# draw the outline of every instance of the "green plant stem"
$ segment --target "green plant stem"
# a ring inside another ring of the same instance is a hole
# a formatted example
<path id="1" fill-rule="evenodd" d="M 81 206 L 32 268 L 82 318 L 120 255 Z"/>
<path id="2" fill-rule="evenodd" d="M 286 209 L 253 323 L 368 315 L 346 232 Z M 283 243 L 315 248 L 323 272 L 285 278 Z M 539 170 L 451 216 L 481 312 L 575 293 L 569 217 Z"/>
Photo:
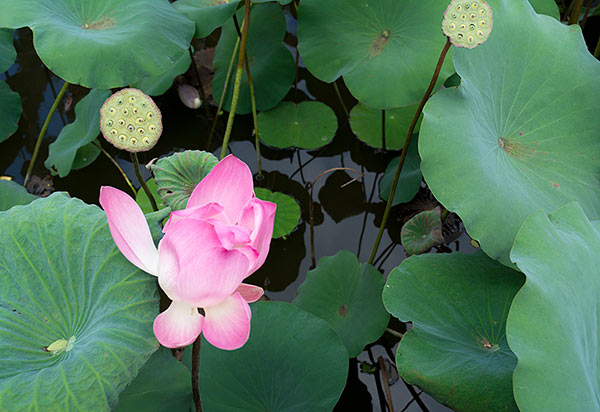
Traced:
<path id="1" fill-rule="evenodd" d="M 599 38 L 595 48 L 594 55 L 594 56 L 596 59 L 600 59 L 600 36 Z"/>
<path id="2" fill-rule="evenodd" d="M 199 368 L 201 348 L 201 336 L 200 334 L 194 342 L 192 348 L 192 368 L 191 379 L 193 395 L 194 403 L 196 412 L 202 412 L 202 405 L 200 393 L 199 388 Z"/>
<path id="3" fill-rule="evenodd" d="M 50 121 L 57 107 L 65 93 L 70 83 L 65 81 L 62 88 L 57 96 L 54 101 L 43 124 L 40 132 L 37 139 L 32 156 L 26 174 L 23 186 L 26 186 L 29 181 L 41 144 L 43 138 L 47 130 Z"/>
<path id="4" fill-rule="evenodd" d="M 238 50 L 240 42 L 239 36 L 236 41 L 229 65 L 224 84 L 222 92 L 220 97 L 219 102 L 218 108 L 214 119 L 211 128 L 207 145 L 207 149 L 210 150 L 212 140 L 216 127 L 217 122 L 222 109 L 225 97 L 226 92 L 228 88 L 229 82 L 231 75 L 236 54 Z"/>
<path id="5" fill-rule="evenodd" d="M 392 335 L 401 339 L 403 338 L 404 334 L 400 332 L 394 330 L 390 328 L 386 328 L 385 331 Z"/>
<path id="6" fill-rule="evenodd" d="M 91 142 L 113 163 L 123 177 L 132 192 L 134 197 L 138 194 L 134 187 L 130 180 L 116 161 L 100 144 L 99 142 L 95 141 Z"/>
<path id="7" fill-rule="evenodd" d="M 588 0 L 588 2 L 582 19 L 580 25 L 582 30 L 583 30 L 587 21 L 589 14 L 590 13 L 592 4 L 594 0 Z"/>
<path id="8" fill-rule="evenodd" d="M 573 5 L 574 3 L 574 5 L 573 9 L 569 17 L 569 24 L 576 24 L 578 23 L 581 12 L 583 5 L 583 0 L 574 0 Z"/>
<path id="9" fill-rule="evenodd" d="M 438 61 L 432 78 L 428 88 L 420 102 L 409 128 L 405 142 L 402 151 L 400 159 L 395 175 L 382 220 L 377 237 L 370 256 L 368 263 L 372 265 L 385 228 L 400 176 L 406 157 L 411 138 L 424 106 L 432 92 L 438 79 L 445 58 L 451 46 L 450 40 L 447 39 Z"/>
<path id="10" fill-rule="evenodd" d="M 130 153 L 134 168 L 134 171 L 144 191 L 148 197 L 152 207 L 154 211 L 159 211 L 155 200 L 151 192 L 141 174 L 139 161 L 136 153 Z"/>
<path id="11" fill-rule="evenodd" d="M 348 119 L 349 117 L 349 112 L 343 100 L 339 89 L 337 85 L 337 80 L 333 82 L 333 86 L 334 88 L 341 105 L 347 117 Z"/>
<path id="12" fill-rule="evenodd" d="M 250 0 L 245 0 L 245 10 L 244 21 L 242 27 L 242 36 L 240 46 L 237 69 L 234 84 L 233 94 L 227 123 L 220 158 L 223 159 L 226 155 L 228 144 L 232 129 L 240 91 L 242 74 L 246 53 L 246 46 L 250 21 Z"/>

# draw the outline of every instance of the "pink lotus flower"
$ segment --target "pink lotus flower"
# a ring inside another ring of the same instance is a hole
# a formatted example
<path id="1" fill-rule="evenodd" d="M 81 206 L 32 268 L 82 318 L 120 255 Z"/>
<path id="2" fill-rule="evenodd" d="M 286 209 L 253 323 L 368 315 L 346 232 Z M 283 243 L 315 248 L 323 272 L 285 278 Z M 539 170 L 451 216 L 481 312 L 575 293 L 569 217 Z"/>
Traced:
<path id="1" fill-rule="evenodd" d="M 101 187 L 100 202 L 107 215 L 110 231 L 119 249 L 128 260 L 147 273 L 157 276 L 160 286 L 173 302 L 168 309 L 157 316 L 154 322 L 154 331 L 159 343 L 170 348 L 185 346 L 194 342 L 201 332 L 210 343 L 221 349 L 232 350 L 242 347 L 249 337 L 251 312 L 248 304 L 258 300 L 263 294 L 262 288 L 241 282 L 263 264 L 267 256 L 272 235 L 276 204 L 255 198 L 251 172 L 243 162 L 230 155 L 217 164 L 197 186 L 188 201 L 186 209 L 173 212 L 163 230 L 165 234 L 157 249 L 154 244 L 147 223 L 141 210 L 134 200 L 122 191 L 111 187 Z M 204 316 L 197 309 L 202 307 Z"/>

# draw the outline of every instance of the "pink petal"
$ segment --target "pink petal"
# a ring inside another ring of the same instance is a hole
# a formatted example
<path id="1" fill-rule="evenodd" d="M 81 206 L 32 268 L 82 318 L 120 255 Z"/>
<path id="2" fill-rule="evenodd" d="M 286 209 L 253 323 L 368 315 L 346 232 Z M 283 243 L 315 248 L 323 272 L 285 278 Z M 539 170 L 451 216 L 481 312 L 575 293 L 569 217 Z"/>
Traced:
<path id="1" fill-rule="evenodd" d="M 242 296 L 246 302 L 251 303 L 258 301 L 262 296 L 264 294 L 264 290 L 260 287 L 254 285 L 242 283 L 236 290 Z"/>
<path id="2" fill-rule="evenodd" d="M 173 301 L 167 310 L 158 315 L 154 320 L 153 329 L 156 336 L 160 344 L 168 348 L 175 348 L 189 345 L 195 341 L 200 334 L 202 330 L 204 322 L 204 317 L 199 314 L 197 308 L 182 302 Z"/>
<path id="3" fill-rule="evenodd" d="M 204 308 L 206 315 L 204 329 L 204 335 L 208 342 L 218 348 L 225 350 L 233 350 L 242 347 L 247 341 L 249 337 L 251 313 L 249 305 L 239 293 L 235 293 L 217 305 Z"/>
<path id="4" fill-rule="evenodd" d="M 248 276 L 258 269 L 265 261 L 269 251 L 270 243 L 272 238 L 276 208 L 276 204 L 271 202 L 261 200 L 257 198 L 253 198 L 243 210 L 240 224 L 252 230 L 251 241 L 251 246 L 258 251 L 259 256 L 250 269 Z"/>
<path id="5" fill-rule="evenodd" d="M 232 155 L 229 155 L 219 162 L 203 180 L 195 188 L 187 204 L 187 208 L 205 205 L 211 202 L 217 203 L 224 207 L 224 212 L 229 217 L 229 223 L 234 224 L 238 222 L 242 209 L 250 199 L 254 196 L 252 175 L 247 165 Z"/>
<path id="6" fill-rule="evenodd" d="M 228 219 L 223 212 L 223 207 L 215 203 L 209 203 L 202 206 L 183 209 L 172 212 L 162 232 L 166 233 L 171 225 L 183 219 L 194 219 L 198 220 L 211 219 L 215 219 L 223 221 L 227 221 Z"/>
<path id="7" fill-rule="evenodd" d="M 123 255 L 132 263 L 144 271 L 153 275 L 157 275 L 158 253 L 151 236 L 149 228 L 143 213 L 135 201 L 125 193 L 115 188 L 107 186 L 103 186 L 100 190 L 100 204 L 106 213 L 111 234 L 117 246 Z"/>
<path id="8" fill-rule="evenodd" d="M 246 276 L 249 266 L 249 260 L 241 249 L 228 250 L 222 246 L 213 226 L 208 222 L 188 219 L 172 225 L 161 241 L 159 248 L 159 284 L 172 299 L 181 300 L 198 307 L 210 306 L 220 302 L 233 293 Z"/>

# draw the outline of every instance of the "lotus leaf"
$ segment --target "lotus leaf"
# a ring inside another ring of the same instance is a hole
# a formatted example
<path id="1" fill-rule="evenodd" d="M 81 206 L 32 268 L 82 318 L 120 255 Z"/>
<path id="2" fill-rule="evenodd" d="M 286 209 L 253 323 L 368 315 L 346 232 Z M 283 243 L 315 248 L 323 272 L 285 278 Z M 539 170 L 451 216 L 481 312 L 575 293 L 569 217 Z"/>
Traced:
<path id="1" fill-rule="evenodd" d="M 511 302 L 524 280 L 523 275 L 490 259 L 482 251 L 473 255 L 453 254 L 427 254 L 409 257 L 390 273 L 383 294 L 384 305 L 391 314 L 403 321 L 413 321 L 413 327 L 404 334 L 397 351 L 396 362 L 399 371 L 404 380 L 420 387 L 441 402 L 458 411 L 469 412 L 518 412 L 512 393 L 512 374 L 517 361 L 506 341 L 505 324 Z"/>
<path id="2" fill-rule="evenodd" d="M 0 180 L 0 211 L 5 211 L 16 205 L 24 205 L 29 203 L 38 198 L 38 197 L 31 194 L 21 185 L 13 181 L 4 180 Z"/>
<path id="3" fill-rule="evenodd" d="M 58 174 L 61 178 L 67 176 L 71 170 L 77 153 L 79 149 L 92 142 L 100 133 L 100 108 L 104 102 L 110 95 L 110 90 L 105 90 L 93 89 L 79 102 L 75 106 L 76 121 L 64 127 L 57 138 L 49 147 L 49 155 L 45 162 L 45 166 L 54 174 Z"/>
<path id="4" fill-rule="evenodd" d="M 0 28 L 0 73 L 4 73 L 6 71 L 11 67 L 14 62 L 16 58 L 16 51 L 14 47 L 13 41 L 14 35 L 14 30 Z"/>
<path id="5" fill-rule="evenodd" d="M 261 140 L 273 147 L 281 148 L 296 147 L 303 149 L 315 149 L 326 145 L 333 140 L 337 127 L 337 119 L 332 109 L 323 103 L 316 101 L 306 101 L 296 104 L 292 102 L 286 101 L 272 109 L 258 114 L 258 119 Z"/>
<path id="6" fill-rule="evenodd" d="M 373 109 L 363 104 L 359 103 L 350 111 L 350 123 L 352 130 L 360 140 L 372 147 L 379 148 L 383 148 L 382 141 L 382 117 L 381 110 Z M 385 149 L 398 150 L 402 148 L 404 144 L 408 130 L 417 109 L 417 104 L 404 107 L 391 109 L 386 110 L 385 115 L 386 141 Z M 415 133 L 419 130 L 420 124 L 420 120 L 415 129 Z"/>
<path id="7" fill-rule="evenodd" d="M 207 175 L 218 162 L 218 159 L 210 153 L 202 151 L 188 151 L 177 153 L 165 158 L 159 159 L 152 167 L 158 189 L 158 193 L 162 199 L 163 203 L 168 206 L 173 210 L 185 209 L 188 200 L 197 184 Z"/>
<path id="8" fill-rule="evenodd" d="M 384 332 L 389 320 L 389 315 L 384 308 L 381 295 L 385 281 L 382 275 L 372 266 L 365 263 L 361 264 L 353 253 L 343 250 L 331 257 L 324 257 L 319 260 L 317 267 L 307 273 L 306 279 L 298 289 L 298 294 L 293 303 L 301 309 L 311 313 L 327 321 L 339 335 L 347 349 L 350 357 L 356 357 L 361 353 L 365 345 L 378 339 Z"/>
<path id="9" fill-rule="evenodd" d="M 435 197 L 448 209 L 454 211 L 461 217 L 470 236 L 477 240 L 488 255 L 509 265 L 508 253 L 518 230 L 525 218 L 533 211 L 541 208 L 549 212 L 573 199 L 579 200 L 589 217 L 600 217 L 600 179 L 597 160 L 600 156 L 600 124 L 597 114 L 600 110 L 600 63 L 588 53 L 578 26 L 565 26 L 554 19 L 536 14 L 526 0 L 491 0 L 490 5 L 494 11 L 494 30 L 486 43 L 472 50 L 455 49 L 454 64 L 463 81 L 459 87 L 440 91 L 425 106 L 419 146 L 422 172 Z"/>
<path id="10" fill-rule="evenodd" d="M 90 88 L 107 89 L 132 84 L 143 78 L 164 74 L 187 50 L 194 32 L 194 24 L 171 6 L 167 0 L 154 0 L 150 8 L 146 0 L 0 0 L 0 27 L 18 28 L 28 26 L 33 30 L 35 50 L 48 68 L 66 81 Z"/>
<path id="11" fill-rule="evenodd" d="M 392 205 L 395 205 L 411 201 L 420 188 L 422 177 L 420 167 L 420 161 L 417 149 L 417 141 L 413 136 L 413 141 L 410 142 L 406 159 L 402 169 L 397 187 Z M 380 182 L 379 189 L 380 196 L 383 200 L 387 200 L 389 196 L 400 157 L 392 160 L 386 169 L 385 173 Z"/>
<path id="12" fill-rule="evenodd" d="M 381 0 L 377 1 L 357 0 L 302 0 L 298 12 L 298 47 L 303 60 L 310 72 L 325 82 L 331 82 L 342 76 L 351 93 L 361 102 L 377 109 L 386 109 L 410 105 L 419 101 L 426 90 L 445 42 L 441 27 L 443 13 L 448 5 L 448 0 Z M 451 60 L 447 59 L 442 69 L 439 84 L 453 72 Z"/>
<path id="13" fill-rule="evenodd" d="M 158 76 L 144 78 L 134 84 L 133 87 L 139 89 L 146 94 L 152 96 L 156 96 L 161 95 L 167 91 L 172 85 L 175 78 L 176 77 L 186 72 L 190 66 L 191 60 L 189 53 L 185 53 L 164 73 Z"/>
<path id="14" fill-rule="evenodd" d="M 178 0 L 173 5 L 179 12 L 185 15 L 190 19 L 195 22 L 196 28 L 195 37 L 202 38 L 206 37 L 213 31 L 227 22 L 232 17 L 238 6 L 240 0 Z"/>
<path id="15" fill-rule="evenodd" d="M 516 400 L 521 410 L 530 412 L 569 411 L 591 412 L 600 410 L 599 355 L 600 335 L 598 324 L 598 308 L 600 304 L 600 280 L 598 276 L 600 264 L 600 221 L 589 221 L 580 205 L 573 202 L 548 215 L 540 209 L 528 217 L 519 231 L 510 255 L 512 260 L 527 277 L 526 283 L 516 296 L 510 311 L 507 326 L 508 342 L 519 360 L 514 373 L 514 391 Z"/>
<path id="16" fill-rule="evenodd" d="M 276 106 L 288 92 L 294 80 L 295 72 L 295 64 L 293 56 L 283 44 L 282 40 L 286 32 L 286 23 L 284 14 L 279 4 L 259 4 L 252 7 L 246 50 L 255 92 L 257 110 L 267 110 Z M 223 26 L 221 37 L 215 51 L 213 64 L 215 69 L 215 76 L 213 80 L 213 97 L 218 100 L 221 96 L 227 71 L 238 35 L 233 20 Z M 242 77 L 238 103 L 236 113 L 245 114 L 251 112 L 251 103 L 249 87 L 245 70 Z M 226 111 L 230 109 L 235 73 L 232 73 L 223 106 Z M 243 17 L 243 10 L 239 10 L 238 15 L 238 21 L 242 25 Z M 237 65 L 237 53 L 234 64 L 234 72 Z"/>
<path id="17" fill-rule="evenodd" d="M 152 322 L 158 311 L 156 280 L 137 269 L 119 253 L 109 232 L 105 215 L 98 207 L 87 205 L 77 199 L 71 199 L 63 193 L 56 193 L 23 206 L 17 206 L 0 213 L 0 229 L 5 235 L 0 238 L 0 327 L 0 409 L 17 412 L 34 410 L 53 411 L 108 411 L 115 406 L 119 392 L 128 384 L 158 345 L 152 331 Z"/>
<path id="18" fill-rule="evenodd" d="M 444 242 L 444 238 L 442 232 L 442 224 L 439 206 L 432 210 L 421 212 L 414 216 L 407 222 L 403 226 L 401 232 L 401 242 L 408 255 L 421 254 L 427 252 L 434 246 Z"/>
<path id="19" fill-rule="evenodd" d="M 0 143 L 7 139 L 9 137 L 17 130 L 19 121 L 21 114 L 21 98 L 16 92 L 12 91 L 8 85 L 4 82 L 0 81 L 0 106 L 3 110 L 0 110 Z"/>
<path id="20" fill-rule="evenodd" d="M 258 302 L 251 305 L 252 315 L 250 337 L 245 346 L 233 352 L 219 350 L 204 340 L 201 347 L 200 380 L 203 405 L 206 411 L 231 412 L 293 412 L 305 411 L 318 412 L 327 412 L 332 410 L 343 390 L 348 370 L 347 353 L 339 338 L 325 321 L 290 304 L 281 302 Z"/>
<path id="21" fill-rule="evenodd" d="M 95 145 L 100 143 L 96 140 L 93 142 L 89 143 L 79 148 L 76 153 L 71 168 L 73 170 L 78 170 L 83 168 L 91 164 L 99 155 L 101 151 L 99 147 Z"/>
<path id="22" fill-rule="evenodd" d="M 255 194 L 260 199 L 272 202 L 277 205 L 274 227 L 272 237 L 275 238 L 284 237 L 291 233 L 298 225 L 301 215 L 301 209 L 295 199 L 288 195 L 278 192 L 273 192 L 267 189 L 261 188 L 255 188 Z"/>

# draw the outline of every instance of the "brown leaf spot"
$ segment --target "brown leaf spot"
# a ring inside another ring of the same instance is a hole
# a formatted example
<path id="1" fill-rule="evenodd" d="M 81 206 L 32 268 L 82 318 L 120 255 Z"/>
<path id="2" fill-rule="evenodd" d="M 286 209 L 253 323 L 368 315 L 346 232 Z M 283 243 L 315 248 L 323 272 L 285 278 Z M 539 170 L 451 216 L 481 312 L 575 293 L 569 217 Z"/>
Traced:
<path id="1" fill-rule="evenodd" d="M 99 19 L 95 21 L 90 23 L 86 22 L 82 24 L 81 28 L 88 30 L 104 30 L 112 28 L 116 25 L 116 19 L 106 16 L 104 16 Z"/>
<path id="2" fill-rule="evenodd" d="M 552 182 L 552 186 L 556 188 L 560 188 L 560 185 L 558 183 Z"/>
<path id="3" fill-rule="evenodd" d="M 381 32 L 381 33 L 373 42 L 370 54 L 371 59 L 372 58 L 382 53 L 391 35 L 390 31 L 386 29 Z"/>
<path id="4" fill-rule="evenodd" d="M 345 317 L 347 314 L 348 308 L 346 304 L 342 304 L 339 308 L 337 312 L 341 317 Z"/>

